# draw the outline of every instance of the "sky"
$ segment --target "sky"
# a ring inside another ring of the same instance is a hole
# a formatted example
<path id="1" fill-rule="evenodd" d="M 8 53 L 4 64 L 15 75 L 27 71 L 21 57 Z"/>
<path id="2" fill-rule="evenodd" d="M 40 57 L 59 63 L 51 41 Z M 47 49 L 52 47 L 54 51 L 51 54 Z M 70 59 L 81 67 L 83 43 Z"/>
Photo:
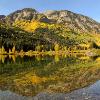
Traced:
<path id="1" fill-rule="evenodd" d="M 73 12 L 85 15 L 90 17 L 99 22 L 100 22 L 100 0 L 0 0 L 0 15 L 7 15 L 14 11 L 19 10 L 25 8 L 33 8 L 40 12 L 43 12 L 47 10 L 69 10 Z"/>

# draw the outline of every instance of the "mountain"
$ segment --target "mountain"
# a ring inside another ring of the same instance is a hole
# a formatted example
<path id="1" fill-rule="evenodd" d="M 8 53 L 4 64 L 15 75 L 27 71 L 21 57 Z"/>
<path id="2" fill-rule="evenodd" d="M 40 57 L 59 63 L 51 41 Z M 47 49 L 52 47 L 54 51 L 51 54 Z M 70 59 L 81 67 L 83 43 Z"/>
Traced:
<path id="1" fill-rule="evenodd" d="M 52 11 L 52 10 L 44 12 L 45 13 L 40 13 L 34 9 L 30 8 L 25 8 L 21 10 L 18 10 L 12 13 L 7 16 L 2 15 L 0 16 L 0 20 L 4 21 L 2 22 L 6 21 L 9 25 L 9 23 L 11 24 L 17 21 L 22 20 L 32 21 L 33 20 L 37 20 L 41 22 L 48 23 L 58 24 L 62 24 L 68 28 L 69 28 L 75 31 L 80 32 L 85 32 L 89 33 L 87 32 L 94 33 L 100 33 L 100 23 L 97 22 L 91 18 L 88 17 L 80 14 L 77 14 L 67 10 L 56 11 Z"/>
<path id="2" fill-rule="evenodd" d="M 8 52 L 13 46 L 15 46 L 17 50 L 26 50 L 24 51 L 32 50 L 36 50 L 38 49 L 40 51 L 45 50 L 43 51 L 54 50 L 55 48 L 55 46 L 60 49 L 65 50 L 65 48 L 73 48 L 75 47 L 83 49 L 81 48 L 84 48 L 79 45 L 91 47 L 91 43 L 93 48 L 94 47 L 98 48 L 97 44 L 98 45 L 100 45 L 100 23 L 97 22 L 89 17 L 74 13 L 70 11 L 65 10 L 57 11 L 47 11 L 44 13 L 40 13 L 34 9 L 30 8 L 23 8 L 25 9 L 15 11 L 7 16 L 1 16 L 0 19 L 1 19 L 0 26 L 0 47 L 4 46 Z M 2 23 L 3 21 L 3 25 Z"/>
<path id="3" fill-rule="evenodd" d="M 7 16 L 3 15 L 0 15 L 0 22 L 5 22 L 5 17 Z"/>
<path id="4" fill-rule="evenodd" d="M 0 15 L 0 20 L 4 19 L 6 16 L 4 15 Z"/>
<path id="5" fill-rule="evenodd" d="M 49 20 L 45 15 L 38 12 L 34 9 L 30 8 L 25 8 L 21 10 L 18 10 L 12 13 L 7 16 L 6 17 L 6 21 L 9 23 L 14 23 L 15 21 L 22 20 L 26 20 L 30 21 L 33 20 L 37 20 L 43 22 L 41 21 L 45 22 L 49 22 Z"/>
<path id="6" fill-rule="evenodd" d="M 91 32 L 100 33 L 100 23 L 97 22 L 91 18 L 88 17 L 80 14 L 77 14 L 67 10 L 62 10 L 60 11 L 48 11 L 44 12 L 44 15 L 48 17 L 47 18 L 54 21 L 54 23 L 63 24 L 67 27 L 72 28 L 70 29 L 78 30 L 82 32 Z"/>

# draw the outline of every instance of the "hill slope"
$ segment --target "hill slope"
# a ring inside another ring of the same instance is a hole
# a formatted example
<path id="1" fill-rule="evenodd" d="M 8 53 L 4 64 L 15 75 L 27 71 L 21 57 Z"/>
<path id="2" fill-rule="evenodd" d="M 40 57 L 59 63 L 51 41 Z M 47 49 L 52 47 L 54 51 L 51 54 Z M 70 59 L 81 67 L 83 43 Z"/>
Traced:
<path id="1" fill-rule="evenodd" d="M 67 10 L 55 11 L 47 11 L 43 13 L 40 13 L 34 9 L 30 8 L 25 8 L 21 10 L 18 10 L 12 13 L 5 17 L 6 22 L 10 23 L 14 23 L 15 21 L 22 20 L 29 20 L 27 21 L 37 20 L 41 22 L 53 23 L 62 24 L 69 28 L 73 29 L 74 31 L 85 32 L 100 33 L 100 23 L 97 22 L 91 18 L 88 17 L 80 14 L 77 14 Z M 1 16 L 0 19 L 3 19 L 4 21 L 4 16 Z"/>
<path id="2" fill-rule="evenodd" d="M 73 48 L 82 44 L 88 45 L 93 44 L 95 43 L 99 45 L 100 43 L 100 24 L 92 19 L 88 17 L 82 15 L 76 14 L 72 12 L 66 10 L 60 11 L 48 11 L 43 14 L 42 12 L 42 14 L 38 12 L 34 9 L 28 8 L 24 8 L 26 9 L 19 10 L 12 13 L 7 16 L 2 16 L 0 17 L 1 21 L 0 28 L 0 47 L 4 46 L 7 50 L 8 50 L 14 46 L 15 46 L 17 50 L 22 50 L 22 49 L 26 51 L 29 50 L 34 50 L 38 49 L 40 51 L 45 50 L 54 50 L 55 46 L 56 45 L 60 45 L 58 46 L 60 47 L 56 46 L 60 49 L 64 50 L 66 46 L 67 48 L 69 47 Z"/>
<path id="3" fill-rule="evenodd" d="M 52 20 L 56 23 L 60 24 L 64 24 L 65 26 L 75 30 L 78 30 L 82 32 L 91 32 L 100 33 L 100 23 L 99 23 L 92 19 L 86 16 L 74 13 L 70 11 L 66 10 L 63 10 L 59 11 L 47 11 L 44 13 L 47 17 L 47 18 Z"/>
<path id="4" fill-rule="evenodd" d="M 38 20 L 42 22 L 42 21 L 45 22 L 49 22 L 49 20 L 44 14 L 40 13 L 34 9 L 30 8 L 25 8 L 21 10 L 18 10 L 12 13 L 7 16 L 6 15 L 5 21 L 6 19 L 6 22 L 10 23 L 14 23 L 15 21 L 22 20 L 30 20 L 28 21 L 33 20 Z"/>

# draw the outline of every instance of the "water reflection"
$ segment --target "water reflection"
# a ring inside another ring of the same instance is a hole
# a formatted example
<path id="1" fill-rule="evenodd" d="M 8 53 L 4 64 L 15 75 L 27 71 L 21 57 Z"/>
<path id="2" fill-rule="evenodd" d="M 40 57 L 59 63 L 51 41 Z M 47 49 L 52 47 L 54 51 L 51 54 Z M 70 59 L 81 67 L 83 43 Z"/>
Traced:
<path id="1" fill-rule="evenodd" d="M 84 57 L 86 59 L 91 57 L 86 56 L 86 54 L 72 54 L 74 53 L 68 55 L 64 54 L 66 55 L 54 55 L 54 59 L 57 63 L 59 61 L 62 56 L 64 58 L 69 57 L 73 57 L 71 56 L 78 57 L 79 58 Z M 21 56 L 17 55 L 0 55 L 0 63 L 3 62 L 1 63 L 5 63 L 5 60 L 8 59 L 14 61 L 12 62 L 16 62 L 16 58 L 21 57 L 19 58 L 23 58 L 22 59 L 26 57 L 26 56 L 25 56 L 23 55 L 24 56 L 20 55 Z M 40 61 L 41 60 L 46 56 L 42 55 L 34 55 L 36 60 Z M 34 56 L 27 56 L 28 57 L 32 58 Z M 49 54 L 49 56 L 50 56 L 50 55 Z M 84 58 L 82 58 L 82 59 L 83 59 Z"/>
<path id="2" fill-rule="evenodd" d="M 89 85 L 100 79 L 100 68 L 99 57 L 89 57 L 85 55 L 81 54 L 69 54 L 71 55 L 67 55 L 57 56 L 59 55 L 52 56 L 48 56 L 38 55 L 30 57 L 26 56 L 20 57 L 21 56 L 11 55 L 8 56 L 4 55 L 0 55 L 0 90 L 4 91 L 8 90 L 14 93 L 15 93 L 26 96 L 32 96 L 37 94 L 41 92 L 60 93 L 66 93 Z"/>

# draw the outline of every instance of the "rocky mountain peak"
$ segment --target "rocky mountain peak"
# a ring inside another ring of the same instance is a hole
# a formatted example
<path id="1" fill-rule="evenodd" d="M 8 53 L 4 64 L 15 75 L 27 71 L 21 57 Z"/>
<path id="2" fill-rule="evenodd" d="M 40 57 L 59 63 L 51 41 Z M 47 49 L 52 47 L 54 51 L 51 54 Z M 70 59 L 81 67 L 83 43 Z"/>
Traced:
<path id="1" fill-rule="evenodd" d="M 5 15 L 0 15 L 0 19 L 2 19 L 6 17 Z"/>
<path id="2" fill-rule="evenodd" d="M 40 13 L 34 9 L 30 8 L 25 8 L 21 10 L 18 10 L 10 14 L 6 17 L 6 20 L 10 23 L 12 23 L 19 20 L 29 20 L 29 21 L 33 20 L 37 20 L 45 22 L 49 22 L 48 18 L 43 14 Z"/>
<path id="3" fill-rule="evenodd" d="M 88 31 L 100 32 L 100 23 L 97 22 L 91 18 L 88 17 L 80 14 L 77 14 L 67 10 L 62 10 L 60 11 L 48 11 L 44 12 L 44 15 L 48 17 L 47 18 L 52 20 L 56 23 L 60 24 L 64 24 L 66 27 L 70 27 L 72 29 L 79 30 L 83 32 L 90 32 Z"/>
<path id="4" fill-rule="evenodd" d="M 5 21 L 5 17 L 7 16 L 3 15 L 0 15 L 0 22 L 4 23 Z"/>
<path id="5" fill-rule="evenodd" d="M 24 20 L 32 20 L 33 18 L 36 19 L 38 13 L 35 9 L 29 8 L 25 8 L 21 10 L 18 10 L 8 15 L 7 18 L 9 21 L 14 21 L 26 19 Z"/>
<path id="6" fill-rule="evenodd" d="M 35 9 L 31 8 L 25 8 L 20 11 L 25 11 L 36 12 L 37 14 L 37 11 Z"/>

